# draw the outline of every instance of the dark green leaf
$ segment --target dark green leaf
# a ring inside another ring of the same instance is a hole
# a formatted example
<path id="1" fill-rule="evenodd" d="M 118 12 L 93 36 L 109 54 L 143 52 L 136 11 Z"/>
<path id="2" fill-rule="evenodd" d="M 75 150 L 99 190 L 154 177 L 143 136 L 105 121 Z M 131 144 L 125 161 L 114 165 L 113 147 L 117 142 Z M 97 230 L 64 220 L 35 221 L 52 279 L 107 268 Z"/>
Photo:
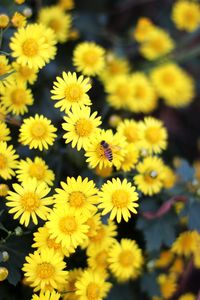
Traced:
<path id="1" fill-rule="evenodd" d="M 177 168 L 177 172 L 179 176 L 180 175 L 183 181 L 188 182 L 188 181 L 192 181 L 192 180 L 194 176 L 194 169 L 190 166 L 188 162 L 184 160 L 182 160 L 182 162 L 179 168 Z"/>
<path id="2" fill-rule="evenodd" d="M 15 72 L 14 70 L 6 74 L 0 76 L 0 81 L 2 81 L 6 79 L 8 77 Z"/>
<path id="3" fill-rule="evenodd" d="M 161 296 L 160 295 L 159 285 L 158 285 L 156 280 L 158 275 L 156 272 L 152 272 L 150 273 L 144 273 L 141 279 L 141 289 L 142 291 L 147 293 L 149 297 L 157 296 Z"/>
<path id="4" fill-rule="evenodd" d="M 190 204 L 188 208 L 189 209 L 188 214 L 188 225 L 189 229 L 193 230 L 197 230 L 200 231 L 200 204 L 199 202 L 195 202 L 191 204 Z"/>

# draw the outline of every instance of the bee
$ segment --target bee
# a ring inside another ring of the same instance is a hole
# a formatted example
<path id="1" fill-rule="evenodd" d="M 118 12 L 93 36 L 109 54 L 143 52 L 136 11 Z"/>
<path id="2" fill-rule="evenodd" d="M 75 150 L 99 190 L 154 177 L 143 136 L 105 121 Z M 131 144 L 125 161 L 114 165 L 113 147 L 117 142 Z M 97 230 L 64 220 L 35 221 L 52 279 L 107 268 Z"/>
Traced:
<path id="1" fill-rule="evenodd" d="M 100 145 L 101 145 L 104 152 L 105 157 L 109 160 L 108 161 L 112 162 L 113 158 L 113 154 L 111 149 L 108 143 L 104 140 L 102 141 L 101 141 Z"/>

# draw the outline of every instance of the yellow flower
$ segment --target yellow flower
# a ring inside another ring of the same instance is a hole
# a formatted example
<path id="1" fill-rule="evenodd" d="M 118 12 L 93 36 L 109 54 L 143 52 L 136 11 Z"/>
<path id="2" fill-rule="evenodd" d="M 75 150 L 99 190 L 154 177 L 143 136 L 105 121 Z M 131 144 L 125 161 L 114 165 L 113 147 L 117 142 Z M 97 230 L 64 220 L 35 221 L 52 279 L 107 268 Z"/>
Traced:
<path id="1" fill-rule="evenodd" d="M 155 194 L 159 193 L 163 186 L 163 176 L 164 178 L 163 171 L 163 162 L 160 158 L 156 157 L 152 157 L 150 156 L 145 158 L 144 159 L 144 160 L 138 164 L 136 168 L 139 174 L 135 175 L 134 177 L 134 181 L 138 188 L 144 195 L 148 195 L 151 196 Z"/>
<path id="2" fill-rule="evenodd" d="M 174 274 L 179 276 L 179 275 L 183 274 L 185 266 L 184 267 L 184 262 L 182 258 L 178 257 L 174 260 L 174 261 L 170 268 L 170 273 Z"/>
<path id="3" fill-rule="evenodd" d="M 10 214 L 14 214 L 13 218 L 16 219 L 20 218 L 19 223 L 27 227 L 32 220 L 37 226 L 38 222 L 38 217 L 43 220 L 46 220 L 48 215 L 51 210 L 48 206 L 53 203 L 52 197 L 46 197 L 50 190 L 46 184 L 41 183 L 39 184 L 36 180 L 32 179 L 33 180 L 28 180 L 24 182 L 20 185 L 21 184 L 14 183 L 12 186 L 15 192 L 11 191 L 8 192 L 8 196 L 6 198 L 6 205 L 10 208 L 9 211 Z"/>
<path id="4" fill-rule="evenodd" d="M 68 272 L 63 270 L 66 266 L 66 264 L 63 260 L 63 256 L 51 249 L 45 248 L 47 249 L 38 250 L 28 256 L 25 257 L 25 262 L 22 269 L 24 273 L 26 279 L 30 282 L 30 286 L 34 288 L 34 291 L 43 290 L 43 291 L 51 289 L 57 289 L 60 284 L 64 284 L 67 278 Z"/>
<path id="5" fill-rule="evenodd" d="M 112 78 L 112 79 L 117 76 L 124 74 L 128 74 L 129 68 L 128 62 L 126 59 L 118 57 L 113 53 L 111 52 L 106 55 L 106 62 L 103 70 L 102 71 L 99 75 L 100 79 L 105 83 L 111 80 L 109 79 Z"/>
<path id="6" fill-rule="evenodd" d="M 111 287 L 111 283 L 105 281 L 105 280 L 104 276 L 90 270 L 87 270 L 83 272 L 83 273 L 78 279 L 75 284 L 76 288 L 76 292 L 74 293 L 79 296 L 78 299 L 81 300 L 100 300 L 104 299 L 107 295 Z"/>
<path id="7" fill-rule="evenodd" d="M 192 102 L 194 95 L 194 83 L 192 78 L 182 69 L 177 65 L 173 63 L 166 63 L 168 64 L 161 65 L 153 69 L 151 73 L 151 78 L 157 92 L 159 96 L 163 98 L 166 104 L 173 107 L 182 107 L 186 106 Z"/>
<path id="8" fill-rule="evenodd" d="M 179 300 L 196 300 L 196 296 L 194 294 L 190 293 L 185 293 L 187 294 L 184 294 L 177 299 Z"/>
<path id="9" fill-rule="evenodd" d="M 174 42 L 167 32 L 162 29 L 158 28 L 155 28 L 155 29 L 151 31 L 147 38 L 145 40 L 141 45 L 140 48 L 140 52 L 146 59 L 150 60 L 154 60 L 167 54 L 174 49 Z"/>
<path id="10" fill-rule="evenodd" d="M 126 148 L 127 151 L 122 162 L 121 161 L 121 165 L 120 169 L 124 171 L 124 172 L 128 172 L 132 170 L 135 165 L 138 161 L 139 157 L 139 152 L 135 145 L 133 144 L 128 144 Z"/>
<path id="11" fill-rule="evenodd" d="M 147 117 L 143 119 L 145 120 L 141 122 L 140 123 L 140 148 L 145 150 L 149 154 L 153 154 L 153 153 L 157 154 L 166 149 L 167 145 L 167 131 L 161 121 L 152 117 Z"/>
<path id="12" fill-rule="evenodd" d="M 163 182 L 163 187 L 167 189 L 171 189 L 175 184 L 177 180 L 177 177 L 175 173 L 170 167 L 166 166 L 165 165 L 163 171 L 164 175 Z"/>
<path id="13" fill-rule="evenodd" d="M 108 259 L 109 267 L 112 273 L 117 279 L 120 282 L 128 281 L 128 280 L 137 278 L 140 274 L 143 263 L 143 258 L 141 249 L 139 248 L 137 244 L 134 240 L 127 239 L 123 239 L 119 242 L 115 242 L 109 251 L 109 255 Z"/>
<path id="14" fill-rule="evenodd" d="M 9 141 L 11 139 L 10 134 L 10 130 L 5 123 L 0 121 L 0 141 Z"/>
<path id="15" fill-rule="evenodd" d="M 129 75 L 123 74 L 113 78 L 105 83 L 105 90 L 108 95 L 107 100 L 110 106 L 114 107 L 116 109 L 129 109 L 132 101 L 133 101 L 133 84 L 131 79 Z"/>
<path id="16" fill-rule="evenodd" d="M 92 180 L 88 180 L 88 178 L 83 179 L 79 175 L 77 179 L 73 178 L 67 177 L 67 181 L 66 183 L 62 181 L 61 184 L 60 182 L 62 188 L 57 188 L 56 191 L 57 194 L 54 195 L 55 201 L 55 206 L 58 207 L 65 207 L 63 206 L 74 208 L 78 213 L 88 217 L 96 212 L 97 208 L 96 210 L 95 204 L 97 204 L 97 190 L 93 181 Z"/>
<path id="17" fill-rule="evenodd" d="M 20 28 L 15 32 L 13 37 L 11 37 L 10 47 L 12 51 L 12 55 L 16 60 L 18 64 L 26 65 L 31 68 L 35 67 L 36 68 L 41 68 L 48 62 L 52 55 L 51 50 L 49 53 L 49 45 L 45 39 L 44 34 L 41 30 L 40 25 L 36 24 L 30 24 L 24 28 Z"/>
<path id="18" fill-rule="evenodd" d="M 111 166 L 104 167 L 100 169 L 98 165 L 95 169 L 95 174 L 103 178 L 105 178 L 111 176 L 111 175 L 113 171 L 113 167 Z"/>
<path id="19" fill-rule="evenodd" d="M 59 0 L 58 3 L 58 4 L 61 8 L 65 10 L 69 10 L 73 9 L 75 4 L 74 5 L 74 0 Z"/>
<path id="20" fill-rule="evenodd" d="M 35 294 L 32 296 L 31 300 L 59 300 L 61 296 L 60 294 L 53 290 L 52 292 L 48 291 L 42 292 L 40 292 L 39 296 Z"/>
<path id="21" fill-rule="evenodd" d="M 136 206 L 137 208 L 139 204 L 135 202 L 138 200 L 138 195 L 135 191 L 135 187 L 131 185 L 132 184 L 125 179 L 121 182 L 119 178 L 113 178 L 112 181 L 108 181 L 104 184 L 103 185 L 100 192 L 99 193 L 99 199 L 100 205 L 99 203 L 98 208 L 103 209 L 102 214 L 103 215 L 110 213 L 110 214 L 109 218 L 112 220 L 116 218 L 118 223 L 120 223 L 122 218 L 127 222 L 128 222 L 128 220 L 131 216 L 130 212 L 137 214 Z"/>
<path id="22" fill-rule="evenodd" d="M 159 257 L 155 262 L 155 266 L 158 268 L 165 268 L 169 266 L 169 265 L 172 261 L 174 257 L 174 255 L 170 250 L 166 250 L 161 252 Z"/>
<path id="23" fill-rule="evenodd" d="M 87 234 L 86 234 L 88 238 L 94 237 L 97 233 L 97 232 L 100 228 L 102 224 L 100 218 L 100 213 L 98 213 L 96 214 L 91 216 L 87 219 L 86 223 L 89 227 Z"/>
<path id="24" fill-rule="evenodd" d="M 83 42 L 79 44 L 78 44 L 73 53 L 73 61 L 75 68 L 76 66 L 77 71 L 81 72 L 85 75 L 94 76 L 98 74 L 103 70 L 105 63 L 105 59 L 104 57 L 105 51 L 103 48 L 92 42 Z"/>
<path id="25" fill-rule="evenodd" d="M 13 62 L 12 65 L 12 66 L 16 72 L 12 75 L 16 80 L 17 82 L 22 81 L 28 82 L 28 83 L 32 84 L 36 81 L 37 77 L 38 69 L 34 67 L 31 68 L 25 65 L 24 67 L 22 64 L 18 64 L 17 62 Z"/>
<path id="26" fill-rule="evenodd" d="M 12 179 L 10 178 L 15 175 L 15 173 L 13 169 L 16 169 L 17 165 L 17 160 L 19 156 L 18 156 L 13 148 L 12 144 L 8 146 L 6 142 L 0 141 L 0 177 L 6 180 L 8 179 Z"/>
<path id="27" fill-rule="evenodd" d="M 132 94 L 133 92 L 132 100 L 127 103 L 128 107 L 132 112 L 137 113 L 141 112 L 144 113 L 149 113 L 154 110 L 157 106 L 158 99 L 154 89 L 150 81 L 146 75 L 144 73 L 140 72 L 136 72 L 131 76 L 130 80 L 132 84 Z"/>
<path id="28" fill-rule="evenodd" d="M 6 56 L 4 55 L 0 55 L 0 76 L 1 76 L 8 74 L 11 70 L 11 66 L 10 68 L 9 62 Z M 8 77 L 9 79 L 9 76 L 3 80 L 0 80 L 0 87 L 1 93 L 2 93 L 4 86 L 4 85 L 7 80 Z"/>
<path id="29" fill-rule="evenodd" d="M 95 272 L 99 273 L 106 276 L 107 271 L 108 267 L 108 257 L 109 247 L 103 246 L 105 247 L 95 248 L 88 248 L 87 253 L 88 258 L 87 263 L 88 263 L 88 267 Z"/>
<path id="30" fill-rule="evenodd" d="M 0 14 L 0 28 L 6 28 L 8 26 L 9 22 L 9 17 L 5 14 Z"/>
<path id="31" fill-rule="evenodd" d="M 137 146 L 140 140 L 140 129 L 139 122 L 137 122 L 132 119 L 125 119 L 121 122 L 120 122 L 118 127 L 117 128 L 117 132 L 118 132 L 123 135 L 126 139 L 126 140 L 129 144 L 133 144 L 136 146 Z"/>
<path id="32" fill-rule="evenodd" d="M 108 167 L 114 166 L 118 169 L 119 169 L 123 160 L 123 158 L 126 152 L 126 145 L 125 138 L 121 135 L 119 133 L 113 134 L 112 130 L 108 130 L 106 131 L 102 130 L 96 134 L 96 136 L 91 139 L 85 150 L 86 150 L 85 156 L 87 157 L 87 160 L 86 160 L 91 168 L 99 167 L 101 169 L 105 167 L 110 166 Z"/>
<path id="33" fill-rule="evenodd" d="M 43 227 L 38 228 L 38 231 L 34 233 L 34 236 L 33 241 L 36 243 L 32 244 L 33 249 L 34 248 L 44 249 L 46 248 L 53 249 L 56 251 L 54 252 L 58 252 L 62 255 L 69 256 L 69 254 L 74 252 L 74 248 L 66 248 L 62 247 L 61 243 L 57 243 L 55 240 L 55 238 L 51 238 L 48 228 L 45 226 Z"/>
<path id="34" fill-rule="evenodd" d="M 183 255 L 187 257 L 188 257 L 194 253 L 196 248 L 196 243 L 198 239 L 198 233 L 195 231 L 185 231 L 179 235 L 175 241 L 172 246 L 172 251 L 178 255 Z"/>
<path id="35" fill-rule="evenodd" d="M 15 3 L 19 5 L 23 4 L 26 0 L 14 0 Z"/>
<path id="36" fill-rule="evenodd" d="M 85 78 L 81 75 L 82 76 L 77 77 L 77 75 L 74 71 L 73 73 L 69 72 L 68 73 L 64 72 L 63 71 L 62 76 L 63 78 L 59 77 L 55 78 L 58 80 L 54 82 L 53 90 L 51 92 L 52 94 L 51 99 L 55 100 L 59 100 L 55 105 L 55 107 L 60 108 L 61 112 L 65 110 L 66 113 L 68 113 L 72 107 L 76 107 L 76 108 L 81 106 L 81 108 L 85 105 L 91 105 L 91 102 L 89 97 L 87 94 L 91 87 L 91 85 L 89 82 L 89 78 Z"/>
<path id="37" fill-rule="evenodd" d="M 6 122 L 7 115 L 8 113 L 7 109 L 0 103 L 0 122 Z"/>
<path id="38" fill-rule="evenodd" d="M 168 299 L 172 297 L 177 288 L 176 277 L 172 275 L 170 275 L 160 274 L 157 280 L 160 287 L 160 289 L 162 296 L 164 299 Z"/>
<path id="39" fill-rule="evenodd" d="M 8 275 L 9 275 L 9 273 L 8 269 L 4 267 L 0 267 L 0 282 L 1 282 L 7 279 Z"/>
<path id="40" fill-rule="evenodd" d="M 72 148 L 77 147 L 77 150 L 85 149 L 90 141 L 97 133 L 100 129 L 98 127 L 101 123 L 101 118 L 97 116 L 97 112 L 95 112 L 91 114 L 91 111 L 89 107 L 83 106 L 85 107 L 73 107 L 71 112 L 69 112 L 67 117 L 64 117 L 65 123 L 62 124 L 62 128 L 68 132 L 64 134 L 63 137 L 65 140 L 66 138 L 65 143 L 71 143 Z"/>
<path id="41" fill-rule="evenodd" d="M 63 300 L 78 300 L 79 298 L 75 293 L 76 289 L 75 285 L 80 276 L 81 276 L 83 272 L 84 271 L 80 268 L 77 269 L 69 270 L 68 276 L 68 280 L 66 284 L 65 284 L 61 290 L 63 291 Z"/>
<path id="42" fill-rule="evenodd" d="M 16 115 L 21 115 L 25 114 L 28 110 L 28 105 L 32 105 L 34 100 L 33 97 L 32 93 L 30 89 L 27 89 L 25 82 L 20 82 L 13 79 L 11 79 L 6 81 L 5 87 L 2 91 L 2 98 L 1 96 L 2 105 L 5 106 L 8 112 L 11 112 Z"/>
<path id="43" fill-rule="evenodd" d="M 175 24 L 176 27 L 180 30 L 185 30 L 189 32 L 191 32 L 197 29 L 200 23 L 200 7 L 198 2 L 185 0 L 178 0 L 180 1 L 175 1 L 175 2 L 172 9 L 172 19 Z"/>
<path id="44" fill-rule="evenodd" d="M 18 28 L 23 27 L 26 25 L 26 17 L 20 13 L 19 12 L 15 12 L 11 19 L 11 22 L 13 26 Z"/>
<path id="45" fill-rule="evenodd" d="M 39 148 L 40 152 L 44 149 L 48 149 L 49 145 L 51 145 L 52 146 L 56 137 L 55 133 L 57 129 L 51 124 L 51 121 L 42 115 L 40 115 L 36 114 L 35 117 L 31 117 L 23 120 L 23 124 L 21 125 L 20 132 L 19 141 L 24 145 L 28 145 L 30 149 L 35 148 L 33 149 Z"/>
<path id="46" fill-rule="evenodd" d="M 141 17 L 137 22 L 135 30 L 134 28 L 133 36 L 137 42 L 143 42 L 148 39 L 149 35 L 155 30 L 155 26 L 154 25 L 150 19 L 145 17 Z"/>
<path id="47" fill-rule="evenodd" d="M 6 184 L 0 184 L 0 196 L 3 197 L 7 196 L 9 189 L 8 185 Z"/>
<path id="48" fill-rule="evenodd" d="M 71 25 L 72 19 L 70 15 L 65 13 L 59 6 L 48 6 L 50 7 L 45 7 L 40 10 L 39 14 L 38 21 L 53 30 L 56 36 L 57 41 L 61 43 L 63 43 L 67 41 Z"/>
<path id="49" fill-rule="evenodd" d="M 88 226 L 85 223 L 87 219 L 88 218 L 75 209 L 71 207 L 65 206 L 60 206 L 55 209 L 54 209 L 49 217 L 49 221 L 47 221 L 46 225 L 50 233 L 51 238 L 54 238 L 57 243 L 61 243 L 61 245 L 65 248 L 71 248 L 73 247 L 74 249 L 78 246 L 87 238 L 86 234 L 88 230 Z"/>
<path id="50" fill-rule="evenodd" d="M 38 157 L 35 157 L 34 160 L 29 159 L 31 158 L 26 158 L 26 160 L 22 160 L 18 163 L 17 172 L 16 170 L 18 181 L 22 182 L 28 179 L 32 179 L 34 178 L 36 179 L 38 183 L 46 183 L 46 184 L 51 186 L 53 185 L 54 177 L 55 177 L 53 171 L 49 169 L 44 160 Z"/>

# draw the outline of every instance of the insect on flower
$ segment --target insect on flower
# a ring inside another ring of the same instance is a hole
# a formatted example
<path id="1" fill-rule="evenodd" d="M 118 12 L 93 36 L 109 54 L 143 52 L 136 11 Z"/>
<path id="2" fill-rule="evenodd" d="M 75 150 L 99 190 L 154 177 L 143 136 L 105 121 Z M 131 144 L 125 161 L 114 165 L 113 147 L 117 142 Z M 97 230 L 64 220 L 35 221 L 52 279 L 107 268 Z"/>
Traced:
<path id="1" fill-rule="evenodd" d="M 102 143 L 100 143 L 104 152 L 105 157 L 111 162 L 112 162 L 113 158 L 113 154 L 111 149 L 108 143 L 104 140 L 102 141 L 100 142 Z"/>

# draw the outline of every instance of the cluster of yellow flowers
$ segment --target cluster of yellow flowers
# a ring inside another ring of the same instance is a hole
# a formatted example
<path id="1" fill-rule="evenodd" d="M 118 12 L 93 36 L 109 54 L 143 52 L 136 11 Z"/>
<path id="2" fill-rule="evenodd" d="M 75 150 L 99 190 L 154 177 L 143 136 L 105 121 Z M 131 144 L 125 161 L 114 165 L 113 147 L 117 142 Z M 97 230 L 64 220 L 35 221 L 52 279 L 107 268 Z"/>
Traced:
<path id="1" fill-rule="evenodd" d="M 100 300 L 106 297 L 112 285 L 110 281 L 111 274 L 119 283 L 138 278 L 141 274 L 144 263 L 144 254 L 135 240 L 124 238 L 118 241 L 116 223 L 127 222 L 136 214 L 140 202 L 139 195 L 151 196 L 159 193 L 163 189 L 173 188 L 177 178 L 172 168 L 165 164 L 161 156 L 167 146 L 168 134 L 163 122 L 151 116 L 145 116 L 143 120 L 137 121 L 133 118 L 110 118 L 111 128 L 104 128 L 103 116 L 92 110 L 93 101 L 90 94 L 95 76 L 100 80 L 105 90 L 107 104 L 118 110 L 123 109 L 135 113 L 149 114 L 157 107 L 159 98 L 163 99 L 167 105 L 174 107 L 184 107 L 193 101 L 195 91 L 194 82 L 191 76 L 176 63 L 170 55 L 175 47 L 175 42 L 165 30 L 155 25 L 148 18 L 140 18 L 132 36 L 138 42 L 140 54 L 149 61 L 160 60 L 164 55 L 166 59 L 156 65 L 149 71 L 131 71 L 127 59 L 116 56 L 114 52 L 107 51 L 101 46 L 89 41 L 79 43 L 74 49 L 72 61 L 75 72 L 64 72 L 52 83 L 51 98 L 63 118 L 62 133 L 65 143 L 81 152 L 94 177 L 105 182 L 100 186 L 96 179 L 68 177 L 64 181 L 60 181 L 60 187 L 54 187 L 55 175 L 40 154 L 22 159 L 11 142 L 11 132 L 7 122 L 19 126 L 19 144 L 48 155 L 47 149 L 55 146 L 57 142 L 57 129 L 50 119 L 38 113 L 32 116 L 24 116 L 35 102 L 31 87 L 38 78 L 39 71 L 55 58 L 57 50 L 57 43 L 63 43 L 77 35 L 72 28 L 72 17 L 69 11 L 74 8 L 73 0 L 59 0 L 57 5 L 41 9 L 36 23 L 27 23 L 30 11 L 16 12 L 12 17 L 0 14 L 0 27 L 2 31 L 10 25 L 17 28 L 10 40 L 11 61 L 3 51 L 0 55 L 0 75 L 3 79 L 0 83 L 0 176 L 5 182 L 0 185 L 0 196 L 4 196 L 10 214 L 24 226 L 36 225 L 34 234 L 32 247 L 35 251 L 26 256 L 23 268 L 25 283 L 35 290 L 31 300 L 56 300 L 61 299 Z M 160 274 L 158 279 L 163 299 L 168 299 L 175 291 L 178 278 L 184 267 L 184 262 L 181 256 L 193 255 L 195 266 L 200 268 L 200 257 L 199 253 L 200 235 L 196 231 L 182 233 L 174 243 L 171 250 L 163 252 L 154 265 L 158 268 L 170 267 L 169 274 Z M 173 6 L 172 18 L 177 28 L 193 32 L 200 24 L 199 4 L 181 0 Z M 87 268 L 68 269 L 68 260 L 78 249 L 85 250 L 87 258 Z M 194 299 L 193 295 L 180 296 L 179 300 Z M 18 6 L 26 1 L 15 0 Z M 11 183 L 7 180 L 15 180 L 10 190 Z"/>

